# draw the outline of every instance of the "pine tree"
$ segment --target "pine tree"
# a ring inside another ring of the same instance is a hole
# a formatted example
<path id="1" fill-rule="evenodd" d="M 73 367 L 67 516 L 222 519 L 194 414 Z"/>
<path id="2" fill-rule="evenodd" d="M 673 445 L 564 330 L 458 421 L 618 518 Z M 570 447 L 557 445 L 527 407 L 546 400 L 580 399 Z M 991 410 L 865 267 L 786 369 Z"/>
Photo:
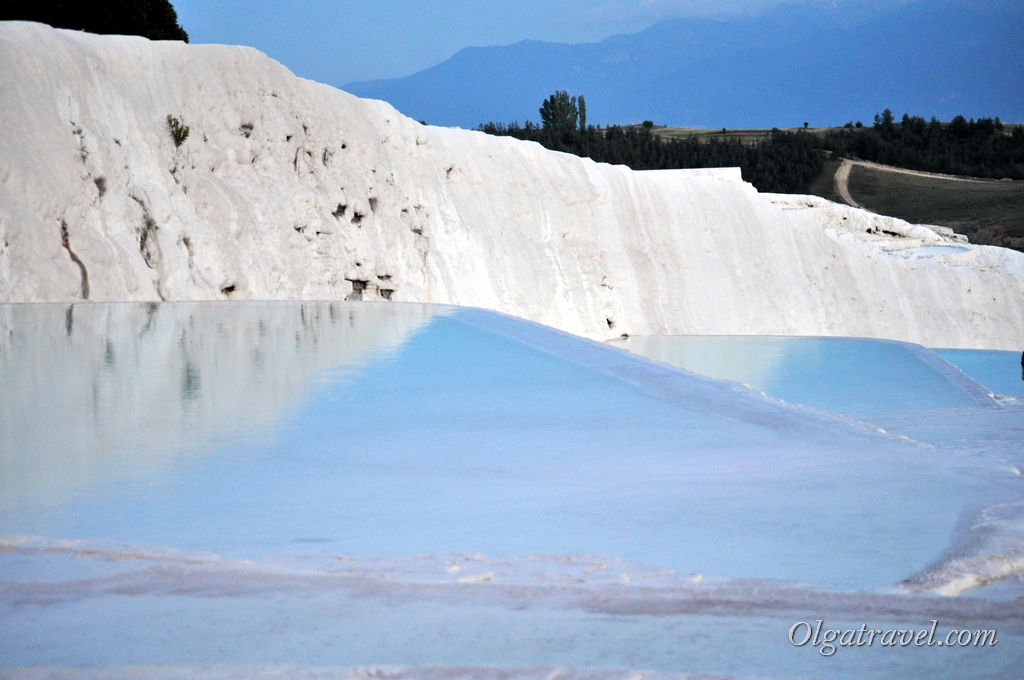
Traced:
<path id="1" fill-rule="evenodd" d="M 557 91 L 545 100 L 539 110 L 541 116 L 542 126 L 544 130 L 555 133 L 572 133 L 578 128 L 579 112 L 576 96 L 570 97 L 566 91 Z"/>

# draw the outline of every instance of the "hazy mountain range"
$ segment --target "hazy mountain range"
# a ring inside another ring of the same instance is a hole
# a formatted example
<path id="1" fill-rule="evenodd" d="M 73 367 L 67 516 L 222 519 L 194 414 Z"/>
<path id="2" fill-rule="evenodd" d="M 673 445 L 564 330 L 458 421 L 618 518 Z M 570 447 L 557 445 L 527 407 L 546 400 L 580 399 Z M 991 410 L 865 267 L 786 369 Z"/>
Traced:
<path id="1" fill-rule="evenodd" d="M 841 124 L 858 118 L 867 122 L 883 108 L 946 120 L 959 113 L 968 117 L 999 116 L 1006 122 L 1024 122 L 1024 3 L 1012 0 L 927 0 L 898 5 L 784 5 L 762 15 L 725 19 L 695 18 L 664 20 L 637 34 L 614 36 L 597 43 L 575 45 L 527 41 L 506 46 L 465 48 L 443 63 L 403 78 L 351 83 L 342 88 L 357 95 L 386 100 L 407 115 L 434 124 L 473 127 L 483 122 L 539 120 L 537 109 L 543 99 L 557 88 L 586 96 L 590 124 L 637 122 L 648 119 L 660 124 L 729 128 Z"/>

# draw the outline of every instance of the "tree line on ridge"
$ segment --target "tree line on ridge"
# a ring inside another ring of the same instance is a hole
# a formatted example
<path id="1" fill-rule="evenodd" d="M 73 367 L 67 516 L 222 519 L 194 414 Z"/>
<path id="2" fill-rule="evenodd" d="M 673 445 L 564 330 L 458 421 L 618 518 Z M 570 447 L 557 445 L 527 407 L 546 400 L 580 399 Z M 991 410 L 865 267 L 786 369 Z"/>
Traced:
<path id="1" fill-rule="evenodd" d="M 850 157 L 919 170 L 984 177 L 1024 179 L 1024 127 L 1016 126 L 1009 134 L 999 118 L 971 120 L 958 116 L 948 124 L 905 114 L 898 124 L 889 109 L 876 116 L 874 125 L 867 127 L 857 122 L 819 134 L 807 130 L 785 131 L 774 129 L 752 142 L 729 136 L 697 136 L 666 138 L 658 135 L 651 120 L 639 125 L 588 126 L 584 96 L 571 96 L 559 90 L 547 98 L 539 109 L 541 123 L 484 123 L 477 127 L 483 132 L 537 142 L 548 148 L 614 164 L 624 164 L 636 170 L 740 166 L 743 178 L 764 192 L 807 193 L 810 184 L 821 174 L 826 157 Z"/>

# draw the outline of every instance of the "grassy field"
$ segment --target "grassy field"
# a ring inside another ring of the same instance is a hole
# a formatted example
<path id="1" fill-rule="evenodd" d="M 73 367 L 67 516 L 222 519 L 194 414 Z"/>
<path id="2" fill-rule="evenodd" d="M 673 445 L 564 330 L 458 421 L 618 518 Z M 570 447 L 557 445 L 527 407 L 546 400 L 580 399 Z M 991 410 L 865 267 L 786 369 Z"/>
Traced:
<path id="1" fill-rule="evenodd" d="M 901 218 L 911 222 L 947 226 L 968 236 L 972 242 L 1000 245 L 1024 249 L 1024 182 L 999 180 L 962 181 L 935 177 L 925 177 L 855 165 L 850 174 L 849 188 L 852 198 L 872 211 Z"/>
<path id="2" fill-rule="evenodd" d="M 836 194 L 834 186 L 834 176 L 842 161 L 837 159 L 830 159 L 825 161 L 822 173 L 818 178 L 811 183 L 808 193 L 822 197 L 835 202 L 842 202 L 842 199 Z"/>
<path id="3" fill-rule="evenodd" d="M 652 128 L 653 133 L 665 139 L 691 138 L 708 139 L 739 140 L 745 143 L 753 143 L 767 138 L 772 130 L 766 129 L 704 129 L 656 126 Z M 833 128 L 807 128 L 808 132 L 821 135 Z M 803 128 L 779 128 L 787 132 L 795 132 Z"/>

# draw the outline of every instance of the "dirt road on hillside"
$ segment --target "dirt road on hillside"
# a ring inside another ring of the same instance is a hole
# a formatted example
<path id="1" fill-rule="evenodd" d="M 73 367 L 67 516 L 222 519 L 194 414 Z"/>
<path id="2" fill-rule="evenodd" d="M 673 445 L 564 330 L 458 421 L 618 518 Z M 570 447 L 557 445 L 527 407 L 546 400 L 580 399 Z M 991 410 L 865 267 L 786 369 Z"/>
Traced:
<path id="1" fill-rule="evenodd" d="M 959 182 L 974 183 L 990 183 L 998 180 L 988 180 L 906 169 L 867 161 L 843 159 L 834 176 L 834 188 L 837 195 L 847 204 L 858 208 L 867 209 L 853 198 L 849 191 L 849 176 L 852 169 L 855 165 L 883 171 Z"/>
<path id="2" fill-rule="evenodd" d="M 842 201 L 851 206 L 864 209 L 864 207 L 853 199 L 849 191 L 849 174 L 855 162 L 844 159 L 837 170 L 834 176 L 834 187 L 836 194 L 840 197 Z"/>

